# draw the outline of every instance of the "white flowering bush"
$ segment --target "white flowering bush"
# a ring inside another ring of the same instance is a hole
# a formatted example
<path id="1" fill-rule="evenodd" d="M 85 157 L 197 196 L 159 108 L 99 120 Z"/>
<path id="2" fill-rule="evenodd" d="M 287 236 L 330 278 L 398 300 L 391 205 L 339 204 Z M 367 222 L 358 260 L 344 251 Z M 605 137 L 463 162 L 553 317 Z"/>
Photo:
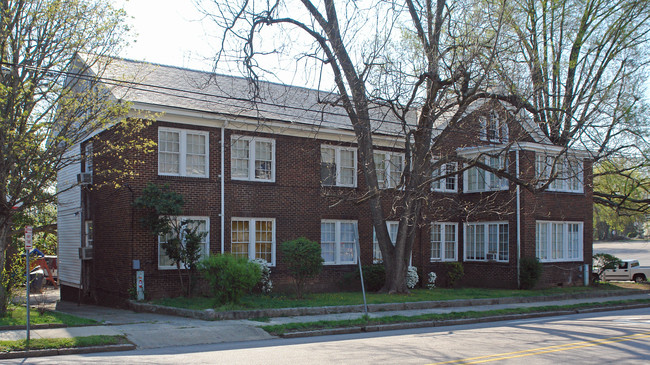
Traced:
<path id="1" fill-rule="evenodd" d="M 262 293 L 267 294 L 271 292 L 273 287 L 272 281 L 270 277 L 271 274 L 271 270 L 266 261 L 260 258 L 251 261 L 256 264 L 260 267 L 261 271 L 261 276 L 260 281 L 258 285 Z"/>
<path id="2" fill-rule="evenodd" d="M 406 283 L 408 288 L 410 289 L 414 288 L 417 284 L 419 280 L 419 277 L 417 272 L 417 268 L 413 266 L 409 266 L 408 269 L 406 279 Z"/>
<path id="3" fill-rule="evenodd" d="M 427 288 L 430 289 L 434 289 L 435 287 L 435 282 L 437 278 L 437 274 L 434 272 L 430 272 L 428 275 L 428 279 Z"/>

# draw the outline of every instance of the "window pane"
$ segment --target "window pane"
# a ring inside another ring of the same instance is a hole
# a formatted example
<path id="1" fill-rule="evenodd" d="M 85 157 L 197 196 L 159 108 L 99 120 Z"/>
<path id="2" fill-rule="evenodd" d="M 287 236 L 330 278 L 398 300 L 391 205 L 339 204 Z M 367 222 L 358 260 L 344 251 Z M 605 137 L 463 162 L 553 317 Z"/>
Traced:
<path id="1" fill-rule="evenodd" d="M 335 247 L 336 237 L 335 226 L 336 226 L 334 222 L 321 222 L 321 255 L 325 262 L 335 262 Z"/>
<path id="2" fill-rule="evenodd" d="M 446 183 L 445 189 L 448 190 L 455 191 L 456 189 L 456 176 L 454 175 L 449 175 L 445 180 L 445 185 Z M 446 174 L 451 174 L 455 173 L 456 169 L 456 165 L 454 163 L 450 163 L 445 165 L 445 168 Z"/>
<path id="3" fill-rule="evenodd" d="M 159 165 L 159 173 L 179 174 L 180 170 L 180 135 L 178 132 L 164 131 L 159 131 L 158 151 Z"/>
<path id="4" fill-rule="evenodd" d="M 231 252 L 233 256 L 249 259 L 248 251 L 250 239 L 249 232 L 250 234 L 249 221 L 237 221 L 233 220 L 231 226 L 231 243 L 232 245 Z"/>
<path id="5" fill-rule="evenodd" d="M 431 259 L 441 259 L 441 240 L 442 236 L 441 227 L 443 227 L 439 224 L 433 224 L 431 232 Z"/>
<path id="6" fill-rule="evenodd" d="M 390 187 L 397 187 L 400 183 L 402 172 L 404 168 L 403 163 L 403 156 L 399 155 L 391 155 L 390 158 Z"/>
<path id="7" fill-rule="evenodd" d="M 499 224 L 499 255 L 498 259 L 504 261 L 509 260 L 509 237 L 508 224 Z"/>
<path id="8" fill-rule="evenodd" d="M 466 231 L 465 254 L 468 260 L 469 259 L 475 259 L 475 249 L 476 251 L 475 242 L 475 227 L 472 225 L 467 225 L 466 227 Z"/>
<path id="9" fill-rule="evenodd" d="M 390 222 L 389 221 L 388 226 L 389 237 L 393 246 L 396 244 L 397 237 L 399 225 L 399 223 L 395 222 Z"/>
<path id="10" fill-rule="evenodd" d="M 340 171 L 340 183 L 343 185 L 354 185 L 354 176 L 355 172 L 354 167 L 354 151 L 340 150 L 340 164 L 341 162 Z"/>
<path id="11" fill-rule="evenodd" d="M 388 187 L 386 179 L 386 166 L 385 155 L 382 153 L 374 153 L 373 156 L 377 176 L 378 184 L 380 188 L 384 188 Z"/>
<path id="12" fill-rule="evenodd" d="M 336 185 L 336 174 L 335 151 L 333 148 L 325 147 L 321 147 L 321 178 L 322 184 L 327 186 Z"/>
<path id="13" fill-rule="evenodd" d="M 265 260 L 270 263 L 272 260 L 273 227 L 273 221 L 267 221 L 259 220 L 255 222 L 256 229 L 255 232 L 256 233 L 255 246 L 255 258 L 260 258 Z"/>
<path id="14" fill-rule="evenodd" d="M 498 225 L 496 224 L 491 224 L 487 226 L 489 231 L 488 236 L 488 252 L 492 254 L 496 254 L 498 250 Z"/>
<path id="15" fill-rule="evenodd" d="M 343 221 L 340 225 L 341 232 L 340 235 L 341 239 L 340 256 L 340 262 L 349 262 L 354 261 L 354 253 L 355 231 L 355 223 L 343 223 Z"/>
<path id="16" fill-rule="evenodd" d="M 249 178 L 249 141 L 244 139 L 235 139 L 232 141 L 231 162 L 231 173 L 232 177 L 243 178 Z"/>
<path id="17" fill-rule="evenodd" d="M 193 134 L 189 133 L 186 136 L 187 143 L 186 164 L 186 174 L 191 175 L 205 175 L 206 171 L 206 135 Z"/>
<path id="18" fill-rule="evenodd" d="M 483 225 L 477 225 L 475 226 L 476 234 L 476 253 L 475 258 L 478 260 L 484 260 L 485 258 L 485 226 Z"/>
<path id="19" fill-rule="evenodd" d="M 272 143 L 267 141 L 255 141 L 255 178 L 259 179 L 268 180 L 272 180 L 272 170 L 273 150 Z"/>

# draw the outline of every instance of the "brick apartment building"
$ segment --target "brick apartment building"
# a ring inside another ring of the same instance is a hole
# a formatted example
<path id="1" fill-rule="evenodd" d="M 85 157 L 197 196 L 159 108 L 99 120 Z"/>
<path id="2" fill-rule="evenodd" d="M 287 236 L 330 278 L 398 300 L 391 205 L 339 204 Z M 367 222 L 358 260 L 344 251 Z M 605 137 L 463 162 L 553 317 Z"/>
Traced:
<path id="1" fill-rule="evenodd" d="M 340 290 L 343 276 L 357 269 L 359 255 L 362 265 L 381 261 L 367 207 L 344 197 L 361 195 L 366 185 L 360 172 L 354 134 L 343 110 L 323 102 L 332 96 L 314 90 L 269 83 L 261 83 L 262 102 L 251 104 L 248 83 L 244 79 L 125 60 L 114 60 L 104 80 L 132 80 L 136 82 L 109 86 L 113 97 L 131 102 L 134 117 L 141 111 L 156 113 L 157 121 L 145 130 L 144 136 L 158 143 L 154 152 L 136 157 L 145 161 L 137 174 L 117 188 L 103 184 L 95 168 L 112 164 L 99 153 L 61 171 L 58 182 L 61 193 L 58 206 L 59 272 L 62 299 L 121 305 L 134 287 L 136 270 L 144 270 L 146 294 L 150 297 L 174 296 L 179 293 L 178 275 L 154 237 L 140 225 L 140 212 L 132 205 L 147 183 L 166 184 L 184 197 L 183 218 L 190 218 L 205 232 L 204 253 L 228 252 L 253 259 L 264 258 L 272 268 L 272 278 L 277 287 L 288 281 L 278 248 L 280 243 L 303 236 L 320 243 L 326 267 L 311 287 L 315 290 Z M 411 260 L 422 277 L 433 270 L 444 284 L 447 262 L 462 262 L 465 272 L 460 285 L 471 286 L 517 288 L 520 257 L 537 257 L 545 264 L 540 286 L 577 285 L 583 283 L 584 265 L 592 262 L 592 211 L 591 162 L 585 153 L 572 150 L 568 153 L 550 143 L 537 127 L 523 119 L 516 122 L 499 103 L 487 102 L 475 108 L 456 131 L 440 126 L 445 143 L 440 151 L 466 157 L 479 156 L 489 166 L 504 166 L 513 176 L 530 181 L 548 179 L 553 163 L 559 173 L 547 190 L 538 194 L 476 167 L 464 170 L 455 163 L 446 164 L 439 173 L 450 175 L 432 183 L 431 196 L 421 218 Z M 404 164 L 403 137 L 400 127 L 381 107 L 373 110 L 375 154 L 389 232 L 395 236 L 398 218 L 391 206 Z M 108 128 L 74 148 L 74 152 L 86 157 L 115 132 Z M 357 232 L 361 249 L 357 256 L 353 245 Z M 553 157 L 564 153 L 568 157 L 558 160 Z"/>

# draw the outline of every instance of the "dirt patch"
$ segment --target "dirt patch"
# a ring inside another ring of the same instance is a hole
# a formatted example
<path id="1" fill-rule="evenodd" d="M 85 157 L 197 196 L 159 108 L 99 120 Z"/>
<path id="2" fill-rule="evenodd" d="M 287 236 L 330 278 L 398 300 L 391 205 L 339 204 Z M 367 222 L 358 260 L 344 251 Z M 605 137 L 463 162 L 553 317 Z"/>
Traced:
<path id="1" fill-rule="evenodd" d="M 641 290 L 650 290 L 650 282 L 641 283 L 629 282 L 609 282 L 609 284 L 622 288 L 626 289 Z"/>

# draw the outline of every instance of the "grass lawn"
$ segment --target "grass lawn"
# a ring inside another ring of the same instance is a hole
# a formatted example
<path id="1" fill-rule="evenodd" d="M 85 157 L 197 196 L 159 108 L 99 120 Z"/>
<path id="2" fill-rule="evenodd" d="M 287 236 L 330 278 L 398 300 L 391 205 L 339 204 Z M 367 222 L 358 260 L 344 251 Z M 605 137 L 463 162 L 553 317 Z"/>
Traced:
<path id="1" fill-rule="evenodd" d="M 214 299 L 198 297 L 194 298 L 170 298 L 155 300 L 151 303 L 166 306 L 198 310 L 212 308 L 218 311 L 278 308 L 353 305 L 363 304 L 362 292 L 338 292 L 336 293 L 318 293 L 306 295 L 304 299 L 297 299 L 292 296 L 279 294 L 261 295 L 250 295 L 243 297 L 240 304 L 216 305 Z M 374 293 L 367 293 L 367 304 L 400 303 L 409 302 L 488 298 L 545 296 L 618 289 L 622 288 L 609 284 L 604 284 L 594 287 L 572 287 L 535 290 L 517 290 L 470 288 L 448 289 L 442 288 L 430 289 L 413 289 L 410 294 L 402 295 L 394 295 Z"/>
<path id="2" fill-rule="evenodd" d="M 642 299 L 639 300 L 610 301 L 601 303 L 584 303 L 571 305 L 557 306 L 544 306 L 525 308 L 517 308 L 483 311 L 474 311 L 443 313 L 426 314 L 414 316 L 391 316 L 372 318 L 366 315 L 357 319 L 347 320 L 325 321 L 294 323 L 275 325 L 259 326 L 272 335 L 279 335 L 290 332 L 306 331 L 324 329 L 348 327 L 354 327 L 384 324 L 419 322 L 488 317 L 515 314 L 546 312 L 564 310 L 573 310 L 594 307 L 605 307 L 625 304 L 642 303 L 650 303 L 649 299 Z"/>
<path id="3" fill-rule="evenodd" d="M 64 324 L 70 326 L 75 326 L 96 324 L 99 322 L 92 320 L 78 317 L 71 315 L 53 311 L 45 311 L 41 314 L 37 309 L 31 309 L 30 314 L 30 324 Z M 7 313 L 4 317 L 0 317 L 0 326 L 24 326 L 26 323 L 26 307 L 9 305 Z"/>
<path id="4" fill-rule="evenodd" d="M 67 338 L 37 339 L 31 339 L 29 345 L 29 349 L 54 349 L 69 348 L 86 347 L 106 345 L 126 344 L 130 343 L 124 335 L 115 335 L 111 336 L 107 335 L 97 335 L 94 336 Z M 17 341 L 0 341 L 0 352 L 18 351 L 25 350 L 27 347 L 26 340 L 19 340 Z"/>

